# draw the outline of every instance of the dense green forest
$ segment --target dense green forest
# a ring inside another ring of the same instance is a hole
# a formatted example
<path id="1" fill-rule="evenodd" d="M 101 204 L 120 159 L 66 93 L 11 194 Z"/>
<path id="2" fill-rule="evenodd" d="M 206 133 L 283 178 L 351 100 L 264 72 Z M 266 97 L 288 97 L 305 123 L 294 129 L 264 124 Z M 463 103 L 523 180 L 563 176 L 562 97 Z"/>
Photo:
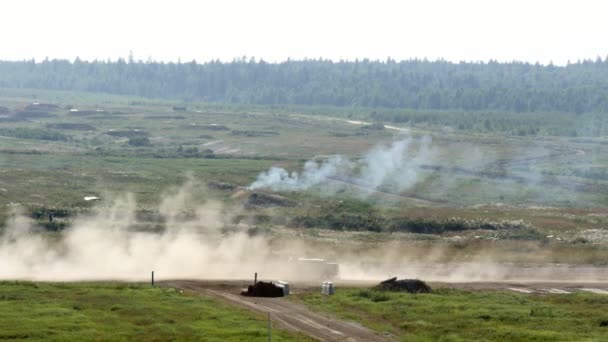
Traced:
<path id="1" fill-rule="evenodd" d="M 398 62 L 390 59 L 382 62 L 365 60 L 333 62 L 328 60 L 304 60 L 273 63 L 243 58 L 226 63 L 213 61 L 201 64 L 196 62 L 178 63 L 143 62 L 130 59 L 115 61 L 74 61 L 60 60 L 0 62 L 0 88 L 35 88 L 99 92 L 194 101 L 271 105 L 283 104 L 427 110 L 442 110 L 531 112 L 598 113 L 608 112 L 608 59 L 588 60 L 562 66 L 533 64 L 517 62 L 455 63 L 443 61 L 410 60 Z"/>

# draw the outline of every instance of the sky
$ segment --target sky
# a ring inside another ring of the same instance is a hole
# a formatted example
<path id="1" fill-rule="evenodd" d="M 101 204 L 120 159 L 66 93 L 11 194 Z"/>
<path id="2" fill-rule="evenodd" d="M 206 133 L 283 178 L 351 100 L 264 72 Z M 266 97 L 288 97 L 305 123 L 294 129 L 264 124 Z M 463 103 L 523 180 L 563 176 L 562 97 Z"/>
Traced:
<path id="1" fill-rule="evenodd" d="M 291 59 L 316 58 L 353 60 L 366 58 L 384 60 L 389 57 L 398 60 L 414 58 L 441 59 L 452 61 L 522 61 L 561 65 L 583 59 L 608 56 L 608 20 L 608 1 L 594 0 L 551 1 L 539 0 L 401 0 L 346 1 L 338 0 L 248 0 L 198 1 L 176 0 L 167 1 L 107 0 L 1 0 L 0 5 L 0 60 L 12 60 L 57 58 L 73 60 L 77 57 L 84 60 L 125 58 L 132 52 L 136 59 L 163 61 L 205 61 L 216 59 L 227 61 L 244 56 L 275 62 Z"/>

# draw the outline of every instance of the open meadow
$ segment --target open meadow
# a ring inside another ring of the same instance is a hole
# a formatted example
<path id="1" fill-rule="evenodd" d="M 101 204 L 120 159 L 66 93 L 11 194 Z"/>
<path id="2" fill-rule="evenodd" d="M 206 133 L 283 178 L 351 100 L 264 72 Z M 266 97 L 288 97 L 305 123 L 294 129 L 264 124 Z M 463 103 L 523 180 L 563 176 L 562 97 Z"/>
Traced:
<path id="1" fill-rule="evenodd" d="M 174 289 L 160 288 L 152 288 L 148 285 L 117 283 L 52 283 L 0 282 L 0 339 L 7 341 L 17 340 L 40 341 L 90 340 L 103 341 L 165 341 L 169 340 L 194 341 L 267 341 L 267 323 L 264 315 L 258 315 L 211 300 L 182 293 Z M 274 329 L 274 339 L 280 341 L 309 341 L 312 340 L 302 335 Z"/>
<path id="2" fill-rule="evenodd" d="M 300 185 L 262 183 L 253 190 L 288 198 L 297 205 L 272 204 L 249 206 L 246 212 L 254 218 L 255 226 L 266 229 L 282 226 L 301 228 L 304 234 L 321 229 L 350 232 L 423 233 L 421 239 L 461 236 L 459 243 L 475 237 L 483 240 L 508 239 L 535 241 L 562 247 L 573 243 L 582 248 L 602 249 L 606 242 L 608 171 L 608 141 L 600 137 L 575 137 L 543 134 L 519 135 L 515 132 L 498 132 L 476 127 L 465 129 L 426 122 L 384 126 L 361 123 L 370 116 L 363 109 L 346 113 L 340 108 L 245 107 L 237 105 L 190 104 L 183 110 L 177 102 L 75 92 L 5 89 L 0 92 L 0 105 L 10 109 L 0 120 L 0 218 L 17 208 L 48 228 L 68 226 L 72 218 L 97 206 L 108 206 L 118 195 L 134 194 L 138 212 L 154 211 L 167 191 L 194 178 L 198 185 L 191 188 L 192 195 L 200 201 L 212 199 L 232 204 L 242 204 L 243 196 L 239 191 L 253 184 L 261 173 L 274 167 L 300 173 Z M 325 176 L 302 172 L 305 162 L 314 159 L 319 170 L 344 167 Z M 329 161 L 336 154 L 356 165 L 333 165 Z M 389 165 L 397 148 L 406 155 L 396 165 Z M 371 162 L 385 166 L 380 158 L 389 158 L 388 170 L 368 166 Z M 51 109 L 31 107 L 33 102 L 55 104 Z M 371 156 L 382 147 L 385 155 Z M 97 197 L 101 200 L 84 201 L 84 197 Z M 58 220 L 47 222 L 49 212 Z M 321 177 L 311 182 L 306 177 Z"/>
<path id="3" fill-rule="evenodd" d="M 10 0 L 2 2 L 0 61 L 0 341 L 320 341 L 324 342 L 479 341 L 608 342 L 608 46 L 605 41 L 608 1 L 486 1 L 482 0 L 246 1 L 135 1 Z"/>
<path id="4" fill-rule="evenodd" d="M 561 295 L 535 295 L 490 291 L 471 291 L 447 289 L 439 289 L 429 294 L 410 294 L 383 292 L 358 288 L 345 288 L 328 300 L 318 293 L 309 293 L 295 296 L 295 301 L 305 303 L 315 309 L 366 325 L 387 336 L 393 336 L 402 341 L 469 341 L 474 340 L 497 341 L 571 341 L 575 340 L 598 341 L 605 339 L 608 323 L 603 308 L 607 302 L 607 296 L 584 293 Z"/>
<path id="5" fill-rule="evenodd" d="M 608 140 L 601 136 L 554 134 L 572 122 L 555 117 L 551 125 L 532 132 L 490 129 L 494 123 L 477 125 L 442 122 L 425 121 L 379 122 L 382 112 L 326 107 L 225 105 L 74 92 L 0 89 L 0 105 L 10 110 L 0 116 L 0 257 L 6 263 L 0 271 L 1 279 L 26 279 L 38 281 L 145 280 L 153 269 L 164 279 L 244 279 L 259 271 L 265 278 L 297 279 L 298 269 L 277 267 L 276 260 L 289 261 L 299 257 L 322 258 L 340 264 L 340 279 L 374 281 L 397 275 L 436 281 L 588 281 L 607 282 L 608 238 Z M 265 340 L 264 315 L 238 309 L 224 299 L 131 283 L 90 283 L 0 282 L 0 339 L 59 340 Z M 418 295 L 382 293 L 364 288 L 340 288 L 330 300 L 306 289 L 291 299 L 313 311 L 356 322 L 376 331 L 382 339 L 425 340 L 601 340 L 606 333 L 605 293 L 529 294 L 502 289 L 473 291 L 444 289 Z M 511 120 L 522 127 L 533 122 L 512 113 L 493 114 L 497 122 Z M 273 334 L 275 340 L 307 340 L 292 329 Z M 276 328 L 290 328 L 277 320 Z"/>

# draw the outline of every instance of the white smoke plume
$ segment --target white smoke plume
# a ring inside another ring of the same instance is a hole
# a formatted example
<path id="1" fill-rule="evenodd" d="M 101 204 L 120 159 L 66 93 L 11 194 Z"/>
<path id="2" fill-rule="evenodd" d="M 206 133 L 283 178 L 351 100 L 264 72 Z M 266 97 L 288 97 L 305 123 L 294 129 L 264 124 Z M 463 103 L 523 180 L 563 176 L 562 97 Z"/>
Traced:
<path id="1" fill-rule="evenodd" d="M 349 160 L 341 156 L 337 155 L 331 157 L 320 164 L 313 160 L 307 161 L 301 173 L 295 172 L 290 173 L 283 168 L 273 167 L 259 175 L 257 180 L 249 187 L 253 190 L 260 188 L 270 188 L 274 190 L 305 190 L 311 187 L 325 182 L 329 179 L 339 177 L 345 175 L 352 169 L 353 165 Z"/>
<path id="2" fill-rule="evenodd" d="M 283 168 L 273 167 L 259 175 L 249 188 L 253 190 L 261 188 L 268 188 L 274 190 L 303 190 L 332 181 L 341 181 L 355 184 L 371 190 L 376 190 L 385 185 L 395 186 L 398 191 L 404 191 L 416 184 L 420 177 L 419 166 L 430 161 L 435 155 L 434 151 L 431 146 L 431 138 L 427 137 L 417 141 L 410 137 L 402 138 L 391 143 L 378 145 L 363 155 L 359 161 L 351 161 L 346 157 L 339 155 L 333 156 L 320 163 L 312 160 L 306 162 L 302 171 L 290 173 Z"/>

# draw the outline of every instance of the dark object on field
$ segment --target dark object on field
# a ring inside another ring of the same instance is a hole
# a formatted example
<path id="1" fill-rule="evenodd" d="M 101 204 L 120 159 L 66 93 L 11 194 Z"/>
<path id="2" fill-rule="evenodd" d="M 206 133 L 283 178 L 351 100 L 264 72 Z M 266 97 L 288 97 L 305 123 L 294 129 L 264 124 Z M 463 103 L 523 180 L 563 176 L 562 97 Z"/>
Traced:
<path id="1" fill-rule="evenodd" d="M 47 111 L 33 110 L 22 110 L 24 111 L 19 111 L 15 113 L 16 118 L 17 117 L 24 118 L 38 118 L 49 117 L 54 116 Z"/>
<path id="2" fill-rule="evenodd" d="M 148 132 L 137 129 L 133 129 L 131 130 L 110 130 L 106 132 L 105 133 L 105 134 L 116 137 L 125 137 L 129 138 L 138 137 L 146 137 L 150 134 Z"/>
<path id="3" fill-rule="evenodd" d="M 50 212 L 48 215 L 48 219 L 49 223 L 52 223 L 53 221 L 53 216 Z"/>
<path id="4" fill-rule="evenodd" d="M 185 106 L 173 106 L 172 109 L 174 111 L 186 111 L 187 109 L 187 107 Z"/>
<path id="5" fill-rule="evenodd" d="M 4 116 L 0 116 L 0 122 L 14 122 L 25 121 L 26 119 L 27 118 L 19 117 L 18 117 L 14 115 L 2 115 Z"/>
<path id="6" fill-rule="evenodd" d="M 262 207 L 292 207 L 296 205 L 294 201 L 285 197 L 279 195 L 269 194 L 258 192 L 252 192 L 248 197 L 245 204 L 245 208 Z"/>
<path id="7" fill-rule="evenodd" d="M 56 129 L 74 130 L 91 131 L 95 130 L 97 129 L 93 126 L 88 124 L 78 123 L 53 123 L 45 125 L 47 128 Z"/>
<path id="8" fill-rule="evenodd" d="M 224 131 L 226 131 L 230 130 L 227 126 L 219 124 L 201 124 L 191 123 L 182 127 L 185 129 L 198 130 Z"/>
<path id="9" fill-rule="evenodd" d="M 152 145 L 148 137 L 144 136 L 136 136 L 134 137 L 129 137 L 128 140 L 128 145 L 133 146 L 141 147 L 144 146 L 150 146 Z"/>
<path id="10" fill-rule="evenodd" d="M 372 123 L 374 124 L 369 124 L 361 126 L 360 129 L 365 130 L 375 130 L 380 131 L 385 129 L 385 128 L 384 124 L 380 123 Z"/>
<path id="11" fill-rule="evenodd" d="M 149 116 L 144 116 L 144 119 L 161 120 L 183 120 L 187 117 L 180 115 L 151 115 Z M 117 112 L 112 113 L 115 114 L 117 114 Z"/>
<path id="12" fill-rule="evenodd" d="M 253 285 L 249 285 L 247 291 L 242 291 L 241 295 L 245 296 L 258 297 L 284 297 L 284 291 L 282 287 L 277 286 L 272 283 L 268 282 L 259 281 Z"/>
<path id="13" fill-rule="evenodd" d="M 403 292 L 416 293 L 427 293 L 431 292 L 431 288 L 424 281 L 417 279 L 397 279 L 397 277 L 393 277 L 382 282 L 373 288 L 374 290 L 385 291 Z"/>
<path id="14" fill-rule="evenodd" d="M 240 136 L 253 137 L 263 137 L 274 136 L 279 135 L 279 133 L 274 131 L 259 131 L 239 130 L 235 130 L 231 131 L 232 135 Z"/>
<path id="15" fill-rule="evenodd" d="M 54 111 L 59 109 L 59 106 L 54 104 L 40 103 L 32 103 L 24 107 L 24 111 Z"/>
<path id="16" fill-rule="evenodd" d="M 215 181 L 209 181 L 207 184 L 209 188 L 221 190 L 231 191 L 235 189 L 236 189 L 236 185 L 235 185 L 231 183 Z"/>

